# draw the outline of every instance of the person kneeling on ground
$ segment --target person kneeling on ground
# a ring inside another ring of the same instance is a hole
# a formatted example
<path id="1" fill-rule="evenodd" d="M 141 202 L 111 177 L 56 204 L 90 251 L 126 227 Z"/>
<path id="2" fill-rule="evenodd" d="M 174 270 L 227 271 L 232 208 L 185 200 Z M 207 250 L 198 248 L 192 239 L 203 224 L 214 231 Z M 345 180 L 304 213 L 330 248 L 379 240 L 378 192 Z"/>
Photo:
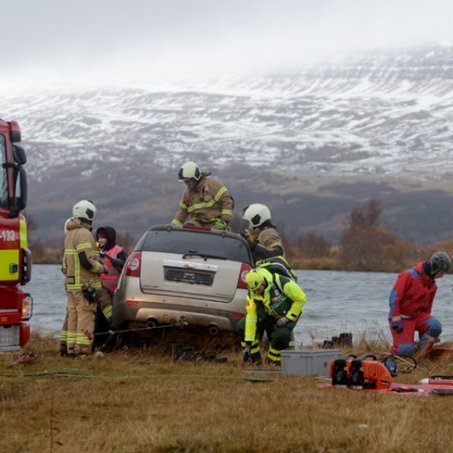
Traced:
<path id="1" fill-rule="evenodd" d="M 259 339 L 266 333 L 270 343 L 267 356 L 267 362 L 277 365 L 281 365 L 281 351 L 288 348 L 292 337 L 292 332 L 298 320 L 306 301 L 306 295 L 294 280 L 277 274 L 273 274 L 262 268 L 252 270 L 246 274 L 245 279 L 248 289 L 246 316 L 238 324 L 238 330 L 244 351 L 243 360 L 247 363 L 261 364 L 261 359 Z"/>
<path id="2" fill-rule="evenodd" d="M 419 263 L 412 268 L 399 274 L 390 294 L 389 301 L 390 308 L 389 317 L 390 330 L 393 338 L 392 353 L 408 355 L 424 352 L 429 352 L 434 342 L 438 340 L 442 330 L 441 323 L 431 315 L 432 306 L 437 289 L 435 280 L 444 276 L 451 268 L 451 259 L 447 253 L 439 251 L 432 255 L 430 259 Z M 415 330 L 419 333 L 420 342 L 414 341 Z"/>

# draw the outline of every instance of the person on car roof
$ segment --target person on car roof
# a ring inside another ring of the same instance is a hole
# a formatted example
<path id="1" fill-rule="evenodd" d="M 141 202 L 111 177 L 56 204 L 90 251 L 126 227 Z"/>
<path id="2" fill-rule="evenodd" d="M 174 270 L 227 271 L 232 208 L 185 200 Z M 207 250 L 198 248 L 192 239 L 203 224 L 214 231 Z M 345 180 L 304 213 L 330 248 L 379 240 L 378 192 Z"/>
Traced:
<path id="1" fill-rule="evenodd" d="M 438 251 L 432 255 L 430 259 L 419 263 L 414 267 L 399 274 L 390 294 L 389 301 L 390 308 L 389 317 L 390 328 L 393 339 L 392 353 L 411 355 L 418 353 L 427 353 L 438 338 L 442 331 L 441 323 L 431 315 L 432 306 L 437 289 L 436 279 L 443 277 L 445 273 L 450 271 L 452 264 L 450 256 L 446 252 Z M 420 342 L 414 341 L 415 330 L 419 333 Z"/>
<path id="2" fill-rule="evenodd" d="M 242 345 L 244 349 L 243 359 L 245 363 L 261 364 L 261 359 L 259 339 L 266 333 L 270 343 L 267 355 L 267 362 L 277 365 L 281 365 L 281 351 L 288 348 L 291 340 L 293 330 L 299 318 L 306 301 L 306 295 L 300 287 L 294 280 L 278 274 L 273 274 L 262 268 L 252 270 L 246 274 L 245 279 L 248 289 L 246 316 L 238 322 L 238 331 Z"/>
<path id="3" fill-rule="evenodd" d="M 276 272 L 292 279 L 297 280 L 296 272 L 292 269 L 285 256 L 285 252 L 281 235 L 271 221 L 271 213 L 268 207 L 263 204 L 256 203 L 248 206 L 244 209 L 243 215 L 243 219 L 247 221 L 250 227 L 245 232 L 245 236 L 247 240 L 256 266 L 267 268 L 271 272 Z"/>
<path id="4" fill-rule="evenodd" d="M 233 214 L 233 200 L 228 190 L 224 184 L 217 180 L 209 178 L 211 172 L 202 172 L 199 167 L 195 162 L 189 161 L 183 164 L 179 170 L 178 175 L 178 179 L 186 184 L 186 189 L 179 203 L 179 208 L 172 222 L 173 225 L 178 225 L 189 224 L 197 226 L 210 226 L 215 229 L 224 230 L 228 228 Z"/>

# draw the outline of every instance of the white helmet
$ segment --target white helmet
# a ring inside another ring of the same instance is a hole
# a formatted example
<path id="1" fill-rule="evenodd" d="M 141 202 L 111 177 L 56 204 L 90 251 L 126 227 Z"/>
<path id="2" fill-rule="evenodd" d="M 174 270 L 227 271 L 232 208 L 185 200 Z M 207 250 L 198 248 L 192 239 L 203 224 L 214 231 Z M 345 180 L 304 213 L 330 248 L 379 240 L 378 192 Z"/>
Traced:
<path id="1" fill-rule="evenodd" d="M 202 175 L 199 167 L 196 163 L 192 161 L 188 161 L 183 164 L 180 169 L 178 173 L 178 178 L 181 182 L 182 181 L 189 179 L 193 179 L 197 181 L 199 181 L 200 180 Z"/>
<path id="2" fill-rule="evenodd" d="M 95 205 L 91 201 L 87 200 L 81 200 L 73 206 L 73 217 L 76 218 L 83 219 L 91 223 L 94 219 L 97 211 Z"/>
<path id="3" fill-rule="evenodd" d="M 243 215 L 243 219 L 249 222 L 254 229 L 260 226 L 265 222 L 271 220 L 271 213 L 269 209 L 266 205 L 255 203 L 245 208 Z"/>

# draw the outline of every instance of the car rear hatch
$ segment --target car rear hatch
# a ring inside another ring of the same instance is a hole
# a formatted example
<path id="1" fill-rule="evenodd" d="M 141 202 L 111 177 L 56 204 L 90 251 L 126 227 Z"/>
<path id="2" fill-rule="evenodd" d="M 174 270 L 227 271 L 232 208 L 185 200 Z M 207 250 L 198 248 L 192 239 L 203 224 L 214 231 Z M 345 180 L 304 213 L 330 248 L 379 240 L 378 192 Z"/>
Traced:
<path id="1" fill-rule="evenodd" d="M 149 230 L 141 242 L 142 260 L 140 278 L 141 289 L 146 294 L 153 294 L 161 296 L 168 296 L 169 301 L 179 299 L 199 301 L 204 300 L 212 302 L 228 303 L 233 299 L 237 288 L 243 262 L 250 263 L 250 257 L 246 243 L 241 238 L 195 230 L 168 229 L 166 230 Z"/>

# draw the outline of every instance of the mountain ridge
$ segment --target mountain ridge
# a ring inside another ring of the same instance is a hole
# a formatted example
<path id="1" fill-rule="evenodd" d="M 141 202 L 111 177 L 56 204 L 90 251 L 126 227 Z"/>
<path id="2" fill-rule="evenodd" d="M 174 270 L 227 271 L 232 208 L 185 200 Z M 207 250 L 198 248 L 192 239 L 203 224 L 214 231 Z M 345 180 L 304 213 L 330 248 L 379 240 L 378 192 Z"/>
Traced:
<path id="1" fill-rule="evenodd" d="M 108 88 L 57 88 L 0 94 L 0 117 L 19 119 L 29 157 L 30 211 L 40 225 L 34 234 L 44 241 L 56 241 L 73 203 L 84 197 L 95 200 L 106 221 L 124 229 L 132 227 L 127 216 L 142 217 L 131 229 L 135 235 L 152 222 L 170 222 L 182 189 L 176 180 L 177 169 L 186 159 L 194 160 L 227 183 L 236 197 L 238 214 L 244 205 L 257 201 L 269 202 L 277 221 L 283 222 L 291 237 L 315 231 L 337 241 L 349 211 L 367 198 L 379 198 L 384 203 L 383 221 L 409 240 L 438 240 L 449 234 L 451 220 L 444 206 L 451 204 L 453 165 L 450 158 L 453 128 L 453 47 L 437 47 L 372 53 L 351 59 L 304 68 L 297 73 L 221 79 L 202 83 L 188 81 L 173 90 L 122 87 Z M 317 211 L 317 224 L 307 222 L 301 210 Z M 425 228 L 429 218 L 435 213 L 439 220 L 435 228 Z M 422 221 L 411 226 L 401 217 L 410 215 Z M 342 184 L 349 187 L 341 197 L 334 190 Z M 424 209 L 414 194 L 426 203 Z M 288 209 L 288 199 L 297 200 Z"/>

